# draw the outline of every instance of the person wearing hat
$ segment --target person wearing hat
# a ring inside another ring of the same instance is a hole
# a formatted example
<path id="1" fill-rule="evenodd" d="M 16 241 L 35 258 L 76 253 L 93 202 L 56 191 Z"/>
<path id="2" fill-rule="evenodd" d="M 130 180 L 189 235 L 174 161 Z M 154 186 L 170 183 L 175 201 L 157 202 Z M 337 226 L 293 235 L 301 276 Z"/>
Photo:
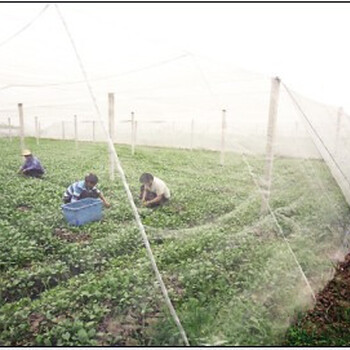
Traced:
<path id="1" fill-rule="evenodd" d="M 96 188 L 97 182 L 98 182 L 98 178 L 95 174 L 91 173 L 86 175 L 84 180 L 75 182 L 68 187 L 63 197 L 63 201 L 65 204 L 72 203 L 85 198 L 100 198 L 106 207 L 110 207 L 110 204 L 106 200 L 100 190 Z"/>
<path id="2" fill-rule="evenodd" d="M 41 178 L 45 171 L 38 158 L 34 156 L 33 156 L 31 151 L 27 149 L 23 150 L 22 155 L 24 156 L 25 160 L 23 164 L 20 168 L 18 172 L 19 173 L 29 177 L 32 177 Z"/>

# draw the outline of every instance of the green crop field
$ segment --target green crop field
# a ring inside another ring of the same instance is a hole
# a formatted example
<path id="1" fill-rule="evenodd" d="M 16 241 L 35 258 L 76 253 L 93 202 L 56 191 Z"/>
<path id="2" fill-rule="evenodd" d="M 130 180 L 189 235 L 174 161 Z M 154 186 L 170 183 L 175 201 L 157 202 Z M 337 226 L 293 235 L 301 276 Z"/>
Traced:
<path id="1" fill-rule="evenodd" d="M 21 163 L 19 142 L 0 139 L 1 164 L 0 169 L 0 304 L 0 346 L 71 346 L 126 345 L 130 346 L 183 345 L 181 336 L 166 307 L 121 182 L 117 173 L 114 183 L 109 180 L 108 153 L 106 144 L 81 142 L 77 151 L 72 141 L 40 140 L 39 146 L 29 137 L 25 143 L 41 160 L 47 172 L 43 180 L 23 178 L 15 174 Z M 167 183 L 172 193 L 170 204 L 156 210 L 141 208 L 140 212 L 157 264 L 174 306 L 191 345 L 281 345 L 289 324 L 311 299 L 304 281 L 272 216 L 260 214 L 261 197 L 242 157 L 234 154 L 227 155 L 224 167 L 218 166 L 218 152 L 180 150 L 140 147 L 132 158 L 129 146 L 115 145 L 136 203 L 140 207 L 138 197 L 140 185 L 138 179 L 142 172 L 152 172 Z M 341 244 L 345 228 L 349 223 L 349 208 L 323 161 L 275 158 L 270 204 L 282 229 L 312 286 L 316 289 L 328 280 L 332 265 L 330 257 Z M 99 175 L 99 186 L 112 207 L 105 210 L 102 221 L 72 228 L 65 223 L 60 207 L 64 190 L 74 181 L 81 180 L 89 170 Z M 264 168 L 263 157 L 245 156 L 255 173 L 260 177 Z"/>

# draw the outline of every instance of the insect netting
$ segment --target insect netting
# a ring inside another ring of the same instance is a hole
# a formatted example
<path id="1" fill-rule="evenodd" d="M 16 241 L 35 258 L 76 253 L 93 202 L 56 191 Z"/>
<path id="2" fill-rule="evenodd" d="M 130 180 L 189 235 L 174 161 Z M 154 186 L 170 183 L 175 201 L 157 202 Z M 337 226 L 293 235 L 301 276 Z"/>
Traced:
<path id="1" fill-rule="evenodd" d="M 349 249 L 349 156 L 347 148 L 349 117 L 343 110 L 306 99 L 280 81 L 186 52 L 156 53 L 153 46 L 144 51 L 144 58 L 128 56 L 120 47 L 121 64 L 113 64 L 113 53 L 101 49 L 100 55 L 91 56 L 99 47 L 99 38 L 85 38 L 78 35 L 69 15 L 63 22 L 52 4 L 31 27 L 0 47 L 0 74 L 2 78 L 0 97 L 1 210 L 0 217 L 0 345 L 86 345 L 173 346 L 186 344 L 183 329 L 190 345 L 281 345 L 286 330 L 300 312 L 312 307 L 318 292 L 332 276 L 334 266 Z M 90 172 L 98 176 L 98 186 L 112 207 L 103 209 L 103 219 L 83 226 L 70 226 L 64 219 L 61 212 L 62 196 L 68 186 Z M 139 176 L 146 171 L 165 181 L 171 192 L 170 202 L 155 210 L 141 205 Z M 28 148 L 40 159 L 46 171 L 42 180 L 15 175 L 21 163 L 21 148 Z M 57 34 L 52 40 L 43 34 L 50 31 Z M 141 228 L 147 235 L 148 248 Z"/>

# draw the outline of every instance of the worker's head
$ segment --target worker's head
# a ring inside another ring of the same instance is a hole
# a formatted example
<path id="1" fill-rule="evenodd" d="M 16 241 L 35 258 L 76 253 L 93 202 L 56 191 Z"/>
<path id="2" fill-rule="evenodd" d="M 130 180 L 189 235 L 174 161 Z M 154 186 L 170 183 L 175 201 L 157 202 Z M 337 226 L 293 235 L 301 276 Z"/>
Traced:
<path id="1" fill-rule="evenodd" d="M 92 189 L 98 182 L 98 177 L 94 174 L 93 173 L 89 173 L 85 178 L 85 184 L 88 189 Z"/>
<path id="2" fill-rule="evenodd" d="M 153 181 L 154 178 L 152 174 L 148 173 L 143 173 L 140 178 L 139 181 L 144 185 L 151 185 Z"/>
<path id="3" fill-rule="evenodd" d="M 22 152 L 22 156 L 26 157 L 24 158 L 32 157 L 32 154 L 30 150 L 28 149 L 24 149 Z"/>

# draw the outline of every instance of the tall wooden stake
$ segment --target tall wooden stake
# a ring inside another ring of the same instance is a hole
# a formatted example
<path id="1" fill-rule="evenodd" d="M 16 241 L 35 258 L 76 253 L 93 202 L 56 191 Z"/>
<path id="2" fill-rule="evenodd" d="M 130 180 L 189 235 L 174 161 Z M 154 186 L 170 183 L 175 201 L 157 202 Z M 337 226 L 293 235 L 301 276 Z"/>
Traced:
<path id="1" fill-rule="evenodd" d="M 190 144 L 190 148 L 191 152 L 193 150 L 193 146 L 194 132 L 194 119 L 192 119 L 191 122 L 191 133 Z"/>
<path id="2" fill-rule="evenodd" d="M 9 139 L 12 143 L 12 130 L 11 119 L 12 118 L 8 117 L 8 124 L 9 130 L 8 137 L 9 135 Z"/>
<path id="3" fill-rule="evenodd" d="M 268 206 L 270 195 L 274 154 L 274 146 L 275 136 L 277 117 L 279 96 L 280 86 L 280 79 L 277 77 L 272 79 L 271 84 L 270 102 L 269 109 L 269 115 L 267 135 L 266 153 L 265 170 L 264 179 L 262 189 L 262 203 L 261 210 L 262 214 L 266 214 L 268 211 Z"/>
<path id="4" fill-rule="evenodd" d="M 75 138 L 75 146 L 77 150 L 78 148 L 78 130 L 77 115 L 74 115 L 74 122 Z"/>
<path id="5" fill-rule="evenodd" d="M 92 123 L 92 130 L 93 140 L 95 143 L 95 120 L 93 120 Z"/>
<path id="6" fill-rule="evenodd" d="M 109 134 L 114 146 L 114 130 L 115 126 L 114 113 L 114 93 L 110 93 L 108 94 L 109 106 Z M 110 166 L 110 180 L 114 180 L 115 165 L 115 161 L 114 156 L 112 150 L 109 150 Z"/>
<path id="7" fill-rule="evenodd" d="M 20 131 L 20 146 L 22 151 L 23 151 L 25 147 L 24 136 L 24 126 L 23 111 L 23 107 L 22 103 L 19 103 L 18 106 L 19 113 Z"/>
<path id="8" fill-rule="evenodd" d="M 222 110 L 222 126 L 221 143 L 221 148 L 220 161 L 220 165 L 223 166 L 224 164 L 224 159 L 225 147 L 225 143 L 226 125 L 226 110 Z"/>
<path id="9" fill-rule="evenodd" d="M 135 143 L 134 145 L 135 139 L 135 123 L 134 112 L 131 112 L 131 151 L 132 155 L 134 155 L 135 149 Z"/>
<path id="10" fill-rule="evenodd" d="M 35 116 L 35 126 L 36 140 L 36 144 L 39 145 L 39 131 L 38 118 L 39 117 Z"/>
<path id="11" fill-rule="evenodd" d="M 38 120 L 38 140 L 40 140 L 41 134 L 41 124 L 39 118 Z"/>
<path id="12" fill-rule="evenodd" d="M 62 121 L 62 140 L 65 140 L 65 123 L 66 122 Z"/>
<path id="13" fill-rule="evenodd" d="M 336 131 L 335 142 L 335 150 L 336 154 L 338 152 L 340 137 L 340 130 L 341 120 L 343 116 L 344 112 L 342 107 L 341 106 L 338 110 L 337 117 Z"/>

